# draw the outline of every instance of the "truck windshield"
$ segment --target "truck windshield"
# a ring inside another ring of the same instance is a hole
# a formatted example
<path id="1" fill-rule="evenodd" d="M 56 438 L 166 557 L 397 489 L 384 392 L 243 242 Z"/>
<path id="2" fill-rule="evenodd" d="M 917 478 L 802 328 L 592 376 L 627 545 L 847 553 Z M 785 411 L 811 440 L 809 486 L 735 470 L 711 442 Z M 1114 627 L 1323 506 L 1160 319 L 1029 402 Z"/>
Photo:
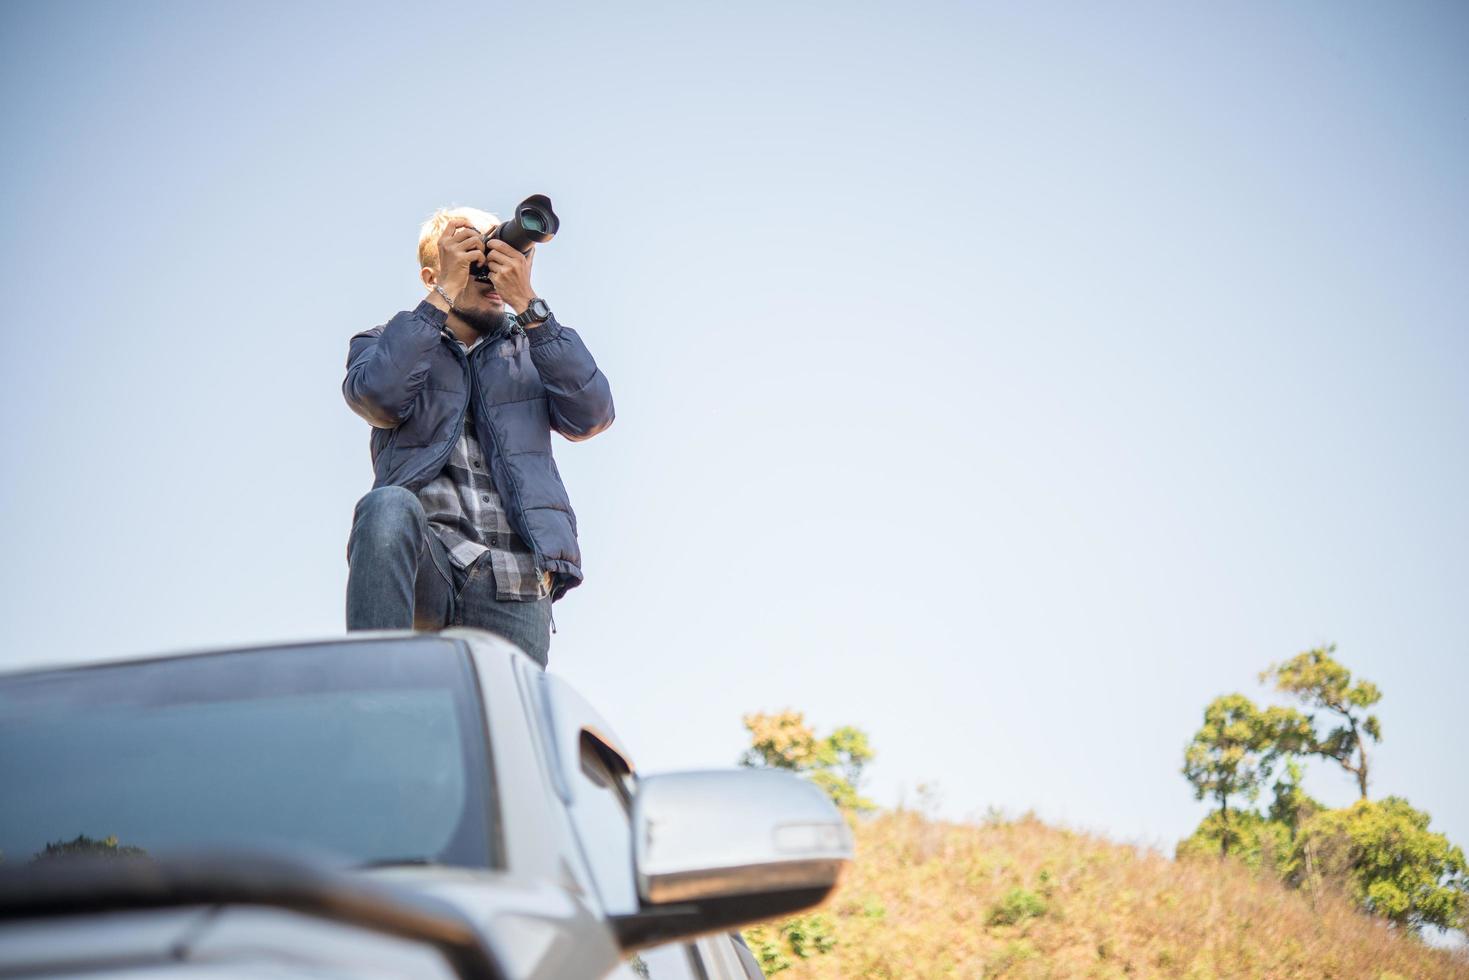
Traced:
<path id="1" fill-rule="evenodd" d="M 498 865 L 489 830 L 494 814 L 483 717 L 467 652 L 451 641 L 427 637 L 233 651 L 0 677 L 0 859 L 8 867 L 74 852 L 155 853 L 178 847 L 309 848 L 351 864 L 422 862 L 481 867 Z"/>

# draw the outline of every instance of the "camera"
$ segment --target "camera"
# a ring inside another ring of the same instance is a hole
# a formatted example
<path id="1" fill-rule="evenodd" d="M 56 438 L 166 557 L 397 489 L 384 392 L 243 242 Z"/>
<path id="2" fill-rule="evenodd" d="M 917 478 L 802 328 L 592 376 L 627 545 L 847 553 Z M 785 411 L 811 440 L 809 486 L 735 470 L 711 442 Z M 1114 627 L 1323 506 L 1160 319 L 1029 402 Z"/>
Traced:
<path id="1" fill-rule="evenodd" d="M 492 240 L 500 240 L 525 254 L 533 244 L 549 242 L 559 230 L 559 219 L 553 210 L 551 200 L 546 195 L 532 195 L 517 205 L 511 218 L 498 224 L 495 229 L 484 236 L 486 247 Z M 482 263 L 473 263 L 469 274 L 477 281 L 491 284 L 488 268 Z"/>

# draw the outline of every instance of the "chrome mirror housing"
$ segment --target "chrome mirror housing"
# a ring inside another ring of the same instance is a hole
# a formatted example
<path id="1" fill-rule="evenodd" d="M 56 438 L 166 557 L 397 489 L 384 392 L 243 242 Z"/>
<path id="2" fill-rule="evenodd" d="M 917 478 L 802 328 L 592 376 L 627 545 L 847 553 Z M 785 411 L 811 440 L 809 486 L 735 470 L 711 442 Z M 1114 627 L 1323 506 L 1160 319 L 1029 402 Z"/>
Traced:
<path id="1" fill-rule="evenodd" d="M 843 816 L 819 787 L 790 773 L 777 770 L 743 769 L 670 773 L 641 779 L 633 803 L 634 859 L 641 911 L 617 922 L 626 949 L 786 914 L 819 904 L 833 891 L 853 856 L 852 836 Z"/>
<path id="2" fill-rule="evenodd" d="M 818 786 L 780 770 L 743 770 L 676 773 L 648 778 L 640 784 L 633 811 L 635 859 L 640 897 L 653 904 L 818 887 L 833 888 L 852 855 L 851 833 L 840 813 Z"/>

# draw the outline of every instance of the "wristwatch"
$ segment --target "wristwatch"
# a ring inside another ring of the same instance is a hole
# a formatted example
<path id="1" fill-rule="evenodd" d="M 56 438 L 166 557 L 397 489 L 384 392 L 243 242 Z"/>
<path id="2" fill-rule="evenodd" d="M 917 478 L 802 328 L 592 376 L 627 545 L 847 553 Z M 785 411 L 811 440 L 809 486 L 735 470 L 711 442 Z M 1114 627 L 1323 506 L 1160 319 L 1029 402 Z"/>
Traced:
<path id="1" fill-rule="evenodd" d="M 532 324 L 539 323 L 547 319 L 551 313 L 549 306 L 540 297 L 535 297 L 528 304 L 525 310 L 514 318 L 516 323 L 522 327 L 526 327 Z"/>

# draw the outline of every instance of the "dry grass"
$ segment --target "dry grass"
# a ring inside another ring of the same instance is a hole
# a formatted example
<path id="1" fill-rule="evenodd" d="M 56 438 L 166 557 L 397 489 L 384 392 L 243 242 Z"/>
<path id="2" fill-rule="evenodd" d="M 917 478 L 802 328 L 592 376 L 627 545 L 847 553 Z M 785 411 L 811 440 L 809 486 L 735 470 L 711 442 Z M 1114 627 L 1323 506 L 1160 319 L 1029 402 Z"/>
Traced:
<path id="1" fill-rule="evenodd" d="M 1154 853 L 1047 826 L 1031 818 L 976 826 L 933 822 L 913 812 L 896 812 L 860 821 L 856 828 L 858 860 L 832 900 L 819 912 L 836 943 L 831 952 L 794 961 L 781 980 L 808 978 L 1051 977 L 1161 977 L 1374 978 L 1380 980 L 1469 977 L 1469 957 L 1429 948 L 1413 936 L 1398 933 L 1331 896 L 1322 897 L 1314 910 L 1308 897 L 1232 862 L 1177 862 Z"/>

